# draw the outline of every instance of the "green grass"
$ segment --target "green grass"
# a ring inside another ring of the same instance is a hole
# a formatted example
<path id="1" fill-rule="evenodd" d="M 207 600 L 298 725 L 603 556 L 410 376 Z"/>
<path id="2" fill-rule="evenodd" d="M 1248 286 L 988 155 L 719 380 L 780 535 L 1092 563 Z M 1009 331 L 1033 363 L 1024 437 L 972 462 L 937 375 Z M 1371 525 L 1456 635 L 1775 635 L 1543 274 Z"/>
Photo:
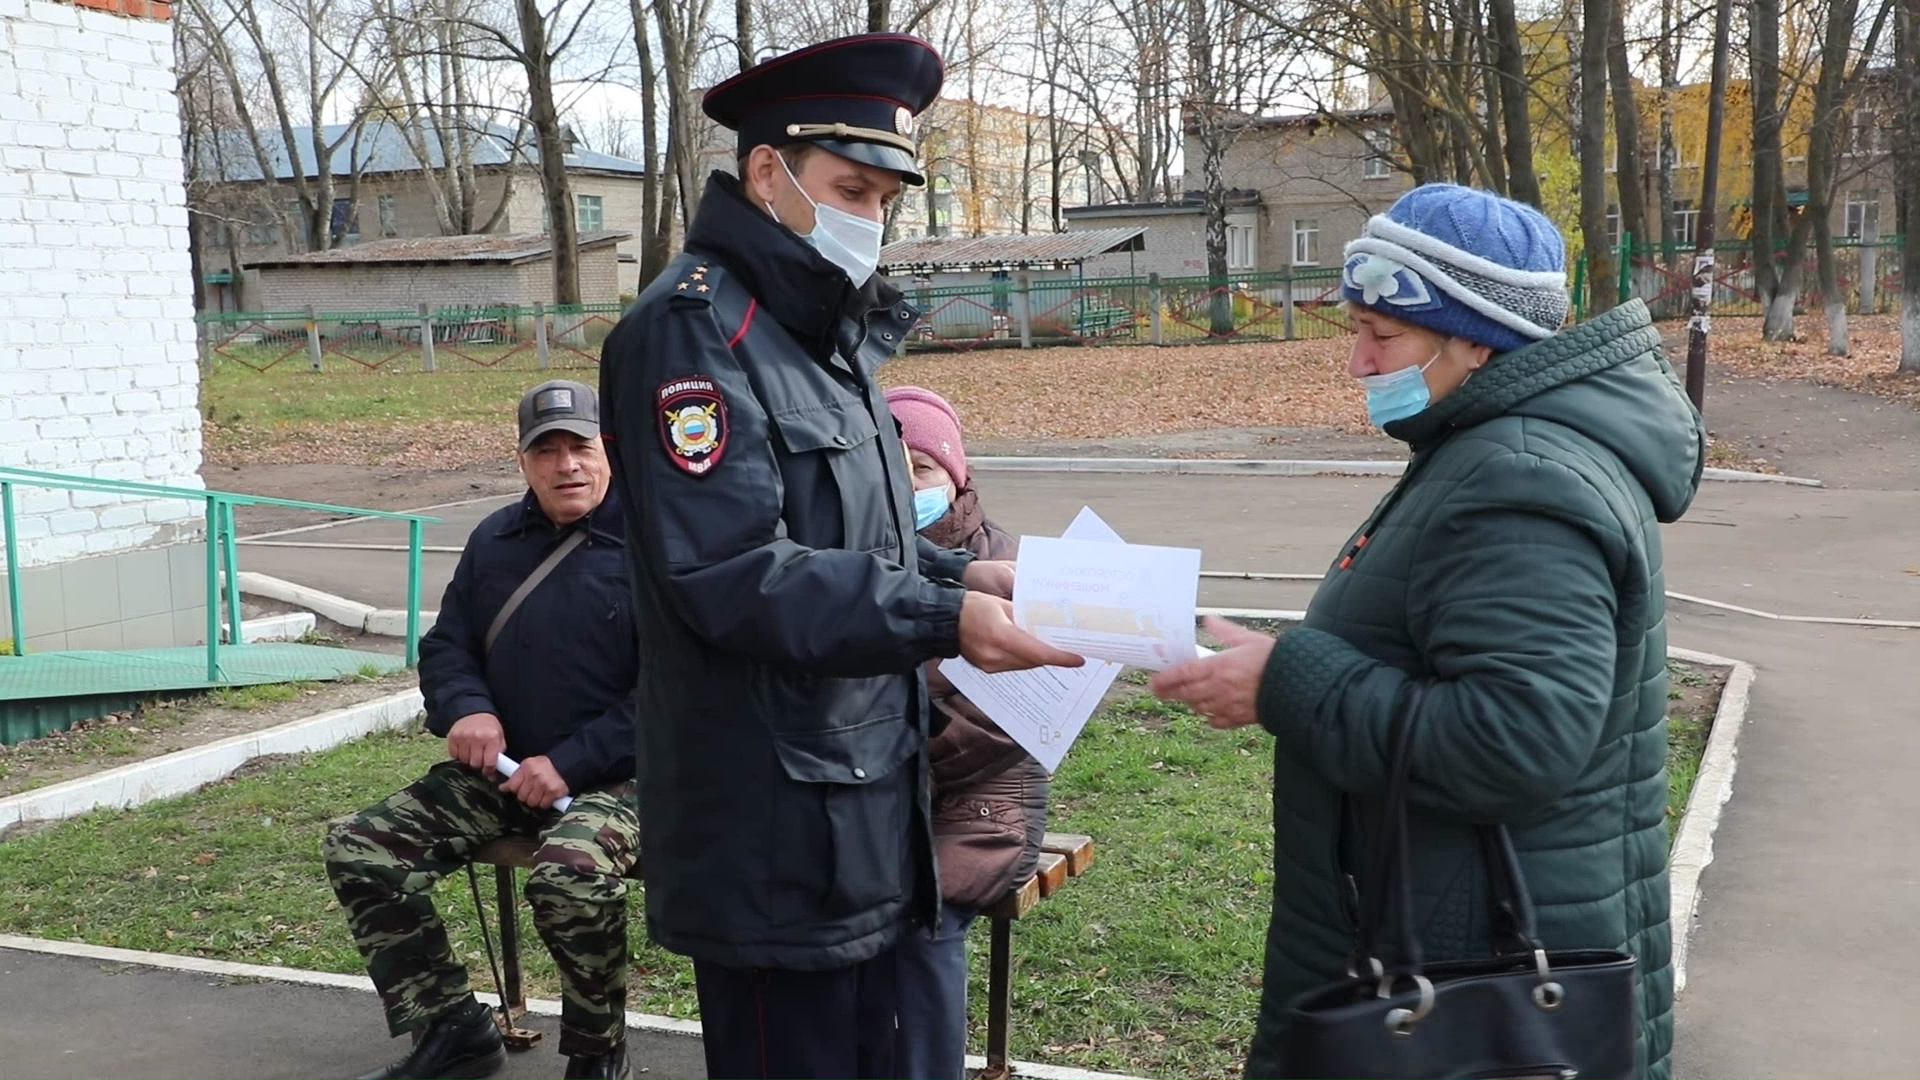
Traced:
<path id="1" fill-rule="evenodd" d="M 1717 700 L 1706 702 L 1704 709 L 1669 708 L 1667 764 L 1669 783 L 1669 798 L 1667 816 L 1669 839 L 1677 832 L 1697 777 L 1698 769 L 1710 731 Z M 1709 685 L 1708 677 L 1697 668 L 1671 661 L 1668 665 L 1670 683 L 1669 698 L 1676 701 L 1683 697 L 1683 688 L 1700 688 Z"/>
<path id="2" fill-rule="evenodd" d="M 1252 1021 L 1271 872 L 1270 745 L 1263 735 L 1215 733 L 1185 712 L 1137 696 L 1112 707 L 1089 728 L 1055 782 L 1053 828 L 1096 836 L 1096 865 L 1015 928 L 1013 1052 L 1022 1057 L 1163 1075 L 1223 1075 L 1235 1071 Z M 0 929 L 10 932 L 339 972 L 363 971 L 319 865 L 319 842 L 327 821 L 400 788 L 445 753 L 441 740 L 416 734 L 377 736 L 134 810 L 93 814 L 0 845 Z M 683 1017 L 696 1017 L 690 968 L 684 960 L 647 945 L 636 917 L 631 1008 Z M 489 977 L 464 875 L 443 883 L 436 895 L 457 950 L 482 986 Z M 975 932 L 974 1047 L 984 1044 L 986 931 Z M 557 987 L 550 959 L 531 937 L 526 948 L 530 991 L 551 997 Z"/>
<path id="3" fill-rule="evenodd" d="M 1095 836 L 1098 856 L 1092 868 L 1015 927 L 1012 1050 L 1019 1058 L 1148 1076 L 1237 1076 L 1252 1027 L 1272 880 L 1271 741 L 1260 731 L 1214 732 L 1186 711 L 1135 692 L 1146 677 L 1129 671 L 1123 689 L 1087 729 L 1054 782 L 1051 828 Z M 363 970 L 319 865 L 319 841 L 328 819 L 368 804 L 411 780 L 444 754 L 442 741 L 419 733 L 377 735 L 328 752 L 276 763 L 189 796 L 128 811 L 92 814 L 0 845 L 0 931 L 347 973 Z M 648 944 L 636 916 L 630 1008 L 688 1018 L 697 1016 L 689 964 Z M 481 987 L 489 978 L 466 881 L 456 875 L 435 894 L 457 950 Z M 986 932 L 974 932 L 972 1047 L 984 1045 Z M 530 993 L 554 997 L 557 985 L 550 959 L 530 933 L 525 949 Z M 1675 724 L 1676 774 L 1691 774 L 1700 741 Z"/>
<path id="4" fill-rule="evenodd" d="M 342 360 L 317 374 L 292 360 L 262 372 L 234 363 L 219 363 L 201 383 L 201 407 L 206 418 L 224 426 L 255 428 L 358 420 L 420 422 L 451 420 L 511 420 L 519 394 L 548 377 L 562 377 L 566 372 L 516 369 L 478 369 L 420 372 L 416 362 L 411 368 L 367 371 Z"/>
<path id="5" fill-rule="evenodd" d="M 222 708 L 244 710 L 253 709 L 294 700 L 317 684 L 308 682 L 272 683 L 217 688 L 208 693 L 207 701 Z"/>

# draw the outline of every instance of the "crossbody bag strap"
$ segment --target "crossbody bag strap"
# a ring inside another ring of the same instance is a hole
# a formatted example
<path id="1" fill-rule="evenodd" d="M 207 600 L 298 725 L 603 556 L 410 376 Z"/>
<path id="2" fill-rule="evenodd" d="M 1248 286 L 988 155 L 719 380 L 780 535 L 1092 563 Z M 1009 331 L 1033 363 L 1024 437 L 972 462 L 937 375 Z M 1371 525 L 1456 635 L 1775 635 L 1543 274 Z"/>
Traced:
<path id="1" fill-rule="evenodd" d="M 495 642 L 512 616 L 521 606 L 531 592 L 541 584 L 568 555 L 587 539 L 585 529 L 576 529 L 552 551 L 510 595 L 492 621 L 485 635 L 483 649 L 489 656 Z"/>

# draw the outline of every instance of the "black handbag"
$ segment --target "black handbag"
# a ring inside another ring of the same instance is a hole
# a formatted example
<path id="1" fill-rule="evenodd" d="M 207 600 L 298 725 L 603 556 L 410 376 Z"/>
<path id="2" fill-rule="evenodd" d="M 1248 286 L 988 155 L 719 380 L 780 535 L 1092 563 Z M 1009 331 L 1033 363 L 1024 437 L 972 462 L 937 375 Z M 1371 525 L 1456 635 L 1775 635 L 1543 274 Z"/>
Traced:
<path id="1" fill-rule="evenodd" d="M 1364 905 L 1359 913 L 1357 947 L 1346 978 L 1299 995 L 1289 1002 L 1284 1059 L 1288 1077 L 1625 1078 L 1633 1073 L 1637 1027 L 1635 958 L 1617 950 L 1549 951 L 1538 941 L 1534 911 L 1510 836 L 1504 826 L 1477 826 L 1489 878 L 1491 949 L 1488 957 L 1424 964 L 1415 931 L 1407 810 L 1412 733 L 1419 702 L 1418 691 L 1394 726 L 1388 786 L 1380 834 L 1373 848 Z M 1390 966 L 1382 959 L 1383 928 L 1390 928 L 1399 944 L 1398 962 Z"/>

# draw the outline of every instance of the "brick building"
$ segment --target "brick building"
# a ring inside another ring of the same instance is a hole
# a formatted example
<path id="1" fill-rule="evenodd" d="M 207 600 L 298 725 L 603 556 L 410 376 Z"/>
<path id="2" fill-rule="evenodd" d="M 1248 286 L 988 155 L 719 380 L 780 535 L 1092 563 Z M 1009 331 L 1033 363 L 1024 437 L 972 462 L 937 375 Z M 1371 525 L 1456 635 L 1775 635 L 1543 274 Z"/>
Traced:
<path id="1" fill-rule="evenodd" d="M 266 180 L 244 134 L 224 131 L 208 142 L 194 170 L 196 228 L 211 309 L 275 310 L 256 290 L 251 268 L 319 248 L 304 231 L 293 179 L 295 167 L 308 179 L 320 175 L 314 163 L 312 128 L 293 128 L 292 154 L 277 131 L 260 131 L 274 176 Z M 336 144 L 329 166 L 335 184 L 331 221 L 335 248 L 350 248 L 379 241 L 442 237 L 444 231 L 429 185 L 433 183 L 399 125 L 374 120 L 352 138 L 344 124 L 321 129 L 323 144 Z M 544 233 L 551 228 L 538 170 L 538 149 L 527 135 L 497 123 L 476 134 L 470 147 L 478 220 L 473 231 L 487 235 Z M 638 239 L 644 229 L 644 164 L 572 145 L 565 156 L 579 233 L 623 230 L 629 237 L 621 243 L 619 293 L 636 294 L 639 287 Z M 429 168 L 445 167 L 445 150 L 436 141 L 425 142 Z"/>
<path id="2" fill-rule="evenodd" d="M 0 465 L 200 488 L 201 437 L 183 168 L 168 5 L 150 0 L 0 0 Z M 21 488 L 16 491 L 17 538 L 35 645 L 78 648 L 178 642 L 205 607 L 169 572 L 189 557 L 154 547 L 197 534 L 193 503 Z M 13 635 L 0 611 L 0 640 Z"/>
<path id="3" fill-rule="evenodd" d="M 433 309 L 446 307 L 529 306 L 536 302 L 552 302 L 552 237 L 541 233 L 476 235 L 376 241 L 327 251 L 283 256 L 247 264 L 256 278 L 255 293 L 263 311 L 299 311 L 310 305 L 318 311 L 405 311 L 424 304 Z M 587 304 L 615 303 L 622 292 L 618 245 L 632 239 L 631 233 L 603 230 L 579 236 L 581 300 Z"/>

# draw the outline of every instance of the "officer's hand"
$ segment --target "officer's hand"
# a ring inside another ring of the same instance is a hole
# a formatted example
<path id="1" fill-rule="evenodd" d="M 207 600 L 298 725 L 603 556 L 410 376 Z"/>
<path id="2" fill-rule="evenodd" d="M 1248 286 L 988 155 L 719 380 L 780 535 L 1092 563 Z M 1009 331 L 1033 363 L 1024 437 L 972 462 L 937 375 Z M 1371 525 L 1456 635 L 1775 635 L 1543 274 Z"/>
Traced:
<path id="1" fill-rule="evenodd" d="M 1015 562 L 1003 560 L 977 560 L 969 563 L 963 574 L 962 582 L 969 590 L 1011 600 L 1015 578 Z"/>
<path id="2" fill-rule="evenodd" d="M 491 713 L 474 713 L 460 718 L 449 731 L 447 741 L 449 757 L 482 771 L 490 778 L 495 776 L 494 763 L 497 756 L 504 751 L 506 745 L 503 728 L 498 717 Z"/>
<path id="3" fill-rule="evenodd" d="M 542 809 L 549 807 L 561 797 L 569 794 L 568 786 L 546 755 L 532 757 L 521 763 L 515 774 L 500 786 L 500 790 L 516 797 L 523 803 L 531 807 Z"/>
<path id="4" fill-rule="evenodd" d="M 959 622 L 959 639 L 961 655 L 977 667 L 989 673 L 1029 669 L 1044 666 L 1076 668 L 1084 664 L 1084 658 L 1052 646 L 1018 627 L 1013 620 L 1013 606 L 1008 600 L 981 592 L 968 592 L 964 599 Z"/>

